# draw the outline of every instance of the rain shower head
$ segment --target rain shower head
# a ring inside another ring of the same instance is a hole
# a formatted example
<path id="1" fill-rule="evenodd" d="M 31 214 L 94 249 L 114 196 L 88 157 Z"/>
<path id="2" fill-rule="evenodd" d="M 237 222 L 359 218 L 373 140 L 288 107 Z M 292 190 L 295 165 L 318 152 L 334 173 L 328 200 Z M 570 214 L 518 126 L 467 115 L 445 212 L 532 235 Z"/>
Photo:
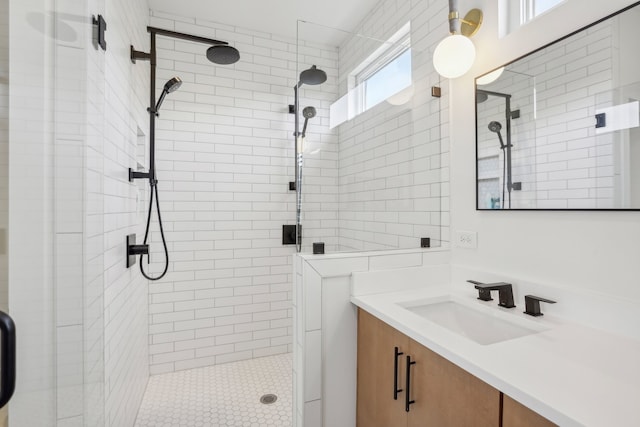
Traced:
<path id="1" fill-rule="evenodd" d="M 228 65 L 236 63 L 240 59 L 240 55 L 238 50 L 232 46 L 226 45 L 215 45 L 209 48 L 208 48 L 206 53 L 207 59 L 216 64 L 223 65 Z"/>
<path id="2" fill-rule="evenodd" d="M 307 119 L 314 118 L 316 115 L 316 111 L 315 107 L 311 106 L 309 106 L 304 108 L 302 113 L 304 118 Z"/>
<path id="3" fill-rule="evenodd" d="M 488 97 L 489 96 L 485 93 L 481 92 L 477 92 L 476 95 L 476 102 L 479 104 L 484 102 L 487 101 Z"/>
<path id="4" fill-rule="evenodd" d="M 497 121 L 493 121 L 489 123 L 488 128 L 491 132 L 499 133 L 501 131 L 502 127 L 502 125 Z"/>
<path id="5" fill-rule="evenodd" d="M 166 95 L 170 93 L 174 92 L 179 89 L 182 84 L 182 80 L 178 77 L 174 77 L 167 81 L 153 111 L 157 115 Z"/>
<path id="6" fill-rule="evenodd" d="M 322 70 L 317 68 L 316 65 L 312 65 L 312 67 L 308 69 L 301 72 L 300 75 L 300 79 L 298 86 L 299 88 L 302 84 L 313 85 L 318 85 L 324 83 L 327 79 L 327 74 Z"/>

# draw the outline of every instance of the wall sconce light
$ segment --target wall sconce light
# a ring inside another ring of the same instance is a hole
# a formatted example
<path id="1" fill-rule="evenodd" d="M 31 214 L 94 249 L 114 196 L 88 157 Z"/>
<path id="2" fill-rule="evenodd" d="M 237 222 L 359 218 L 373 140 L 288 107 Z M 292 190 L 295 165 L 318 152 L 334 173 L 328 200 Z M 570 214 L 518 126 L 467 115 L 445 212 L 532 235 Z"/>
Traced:
<path id="1" fill-rule="evenodd" d="M 483 16 L 482 11 L 478 9 L 473 9 L 466 14 L 464 18 L 460 18 L 457 8 L 457 0 L 449 0 L 449 18 L 450 35 L 440 42 L 434 52 L 433 63 L 436 70 L 442 77 L 453 79 L 461 76 L 468 72 L 472 65 L 475 59 L 475 47 L 469 38 L 476 34 L 481 25 Z"/>

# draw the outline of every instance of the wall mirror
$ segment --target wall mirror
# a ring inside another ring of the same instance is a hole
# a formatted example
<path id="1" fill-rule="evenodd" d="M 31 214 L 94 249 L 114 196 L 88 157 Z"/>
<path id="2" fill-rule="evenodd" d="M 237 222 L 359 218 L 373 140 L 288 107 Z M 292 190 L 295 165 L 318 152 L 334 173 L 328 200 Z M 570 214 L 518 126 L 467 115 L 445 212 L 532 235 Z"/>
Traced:
<path id="1" fill-rule="evenodd" d="M 481 210 L 501 209 L 522 210 L 640 210 L 640 57 L 637 53 L 637 44 L 640 39 L 640 1 L 614 14 L 476 79 L 476 209 Z"/>

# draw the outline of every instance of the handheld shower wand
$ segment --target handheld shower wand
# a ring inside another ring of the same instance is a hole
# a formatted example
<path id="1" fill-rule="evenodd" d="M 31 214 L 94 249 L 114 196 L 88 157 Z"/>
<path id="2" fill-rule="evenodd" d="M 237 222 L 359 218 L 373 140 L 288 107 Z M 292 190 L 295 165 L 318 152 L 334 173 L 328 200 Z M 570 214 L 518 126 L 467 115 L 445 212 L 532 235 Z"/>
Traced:
<path id="1" fill-rule="evenodd" d="M 511 154 L 511 149 L 512 145 L 509 139 L 505 145 L 501 133 L 502 126 L 500 122 L 496 121 L 491 121 L 488 126 L 488 129 L 492 132 L 496 133 L 499 139 L 500 144 L 500 148 L 503 152 L 503 177 L 502 200 L 502 207 L 504 210 L 505 192 L 505 186 L 508 193 L 508 199 L 509 209 L 511 205 L 512 177 Z"/>
<path id="2" fill-rule="evenodd" d="M 502 125 L 497 121 L 493 121 L 489 123 L 488 128 L 491 132 L 497 133 L 499 140 L 500 144 L 500 148 L 503 150 L 505 149 L 505 145 L 501 134 Z"/>
<path id="3" fill-rule="evenodd" d="M 182 80 L 178 77 L 174 77 L 167 81 L 164 87 L 160 97 L 157 102 L 152 112 L 158 117 L 158 112 L 167 94 L 174 92 L 180 88 L 182 84 Z"/>
<path id="4" fill-rule="evenodd" d="M 150 162 L 149 182 L 150 184 L 150 199 L 144 238 L 143 245 L 147 245 L 154 201 L 154 195 L 159 227 L 165 255 L 165 266 L 162 274 L 156 277 L 149 276 L 144 270 L 143 265 L 143 256 L 141 256 L 139 262 L 141 274 L 148 280 L 158 280 L 165 276 L 169 265 L 169 254 L 163 227 L 157 185 L 157 180 L 155 177 L 155 147 L 153 147 L 153 153 Z M 154 107 L 147 109 L 151 117 L 157 117 L 160 108 L 167 94 L 176 91 L 182 84 L 180 77 L 174 77 L 166 82 L 160 97 Z M 149 263 L 149 252 L 147 248 L 147 263 Z"/>
<path id="5" fill-rule="evenodd" d="M 307 124 L 308 126 L 308 120 L 315 117 L 316 115 L 316 109 L 312 106 L 308 106 L 303 109 L 303 116 L 305 119 L 302 132 L 300 137 L 304 138 L 306 134 Z"/>

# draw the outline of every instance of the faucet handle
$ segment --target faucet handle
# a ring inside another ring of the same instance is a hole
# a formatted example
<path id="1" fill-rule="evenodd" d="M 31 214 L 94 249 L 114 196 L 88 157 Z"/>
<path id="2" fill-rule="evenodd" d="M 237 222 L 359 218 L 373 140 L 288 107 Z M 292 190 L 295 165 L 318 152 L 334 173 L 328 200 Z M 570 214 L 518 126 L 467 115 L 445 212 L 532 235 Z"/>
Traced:
<path id="1" fill-rule="evenodd" d="M 525 305 L 526 311 L 523 313 L 536 317 L 543 316 L 543 314 L 540 310 L 540 302 L 551 303 L 549 304 L 554 304 L 557 302 L 548 299 L 531 295 L 525 295 Z"/>
<path id="2" fill-rule="evenodd" d="M 475 288 L 478 289 L 478 297 L 477 299 L 484 301 L 492 301 L 491 292 L 490 290 Z M 473 280 L 467 280 L 467 282 L 472 284 L 476 286 L 479 285 L 484 285 L 482 284 L 484 283 Z"/>

